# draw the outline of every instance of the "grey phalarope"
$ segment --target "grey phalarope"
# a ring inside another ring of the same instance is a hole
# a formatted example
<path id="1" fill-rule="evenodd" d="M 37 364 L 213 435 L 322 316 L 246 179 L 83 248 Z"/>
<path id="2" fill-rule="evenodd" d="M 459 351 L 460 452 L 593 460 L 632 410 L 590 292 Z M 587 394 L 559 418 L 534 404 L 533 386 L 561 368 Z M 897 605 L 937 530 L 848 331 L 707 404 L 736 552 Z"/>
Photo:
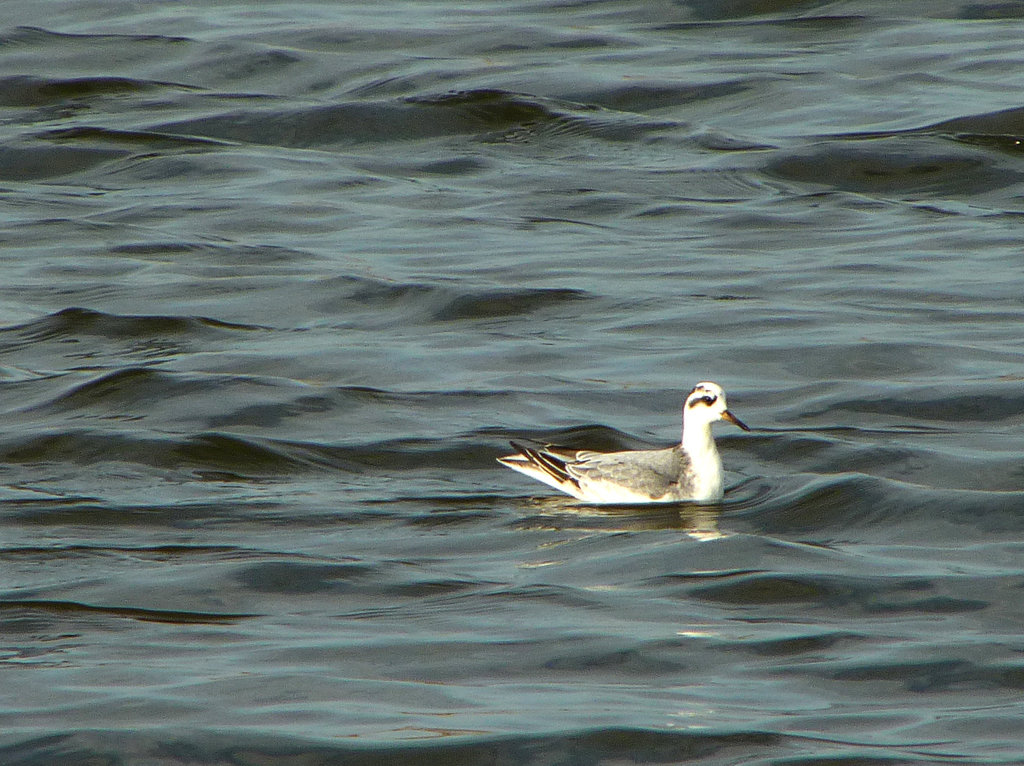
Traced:
<path id="1" fill-rule="evenodd" d="M 688 501 L 702 503 L 718 502 L 723 498 L 723 467 L 711 431 L 712 424 L 720 420 L 728 421 L 746 431 L 751 430 L 728 410 L 724 390 L 713 382 L 701 382 L 688 394 L 683 410 L 683 431 L 681 443 L 666 449 L 612 452 L 608 453 L 562 448 L 551 445 L 533 446 L 510 442 L 518 453 L 498 458 L 500 463 L 587 503 L 604 504 L 662 503 Z"/>

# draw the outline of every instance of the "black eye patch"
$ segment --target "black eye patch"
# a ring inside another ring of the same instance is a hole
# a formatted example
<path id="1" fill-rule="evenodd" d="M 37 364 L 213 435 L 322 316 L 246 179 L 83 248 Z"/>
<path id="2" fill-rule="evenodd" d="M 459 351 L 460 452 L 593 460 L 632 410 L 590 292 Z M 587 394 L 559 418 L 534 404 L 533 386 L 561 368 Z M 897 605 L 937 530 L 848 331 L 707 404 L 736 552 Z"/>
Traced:
<path id="1" fill-rule="evenodd" d="M 691 399 L 688 405 L 691 409 L 699 404 L 703 404 L 709 406 L 713 405 L 717 399 L 717 396 L 706 395 L 699 398 Z"/>

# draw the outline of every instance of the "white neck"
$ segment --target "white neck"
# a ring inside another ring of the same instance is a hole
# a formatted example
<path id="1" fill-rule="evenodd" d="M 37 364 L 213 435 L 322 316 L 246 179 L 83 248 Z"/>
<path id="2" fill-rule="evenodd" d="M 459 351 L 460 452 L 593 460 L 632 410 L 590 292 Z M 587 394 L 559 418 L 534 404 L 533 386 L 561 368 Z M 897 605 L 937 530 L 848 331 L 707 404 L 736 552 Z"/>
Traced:
<path id="1" fill-rule="evenodd" d="M 711 424 L 705 422 L 684 427 L 682 438 L 682 446 L 685 451 L 690 454 L 692 459 L 697 460 L 706 455 L 717 455 L 717 451 L 712 434 Z"/>
<path id="2" fill-rule="evenodd" d="M 693 499 L 699 501 L 713 501 L 720 500 L 722 496 L 724 479 L 722 463 L 712 436 L 711 424 L 706 422 L 693 425 L 683 431 L 682 448 L 689 456 L 694 474 Z"/>

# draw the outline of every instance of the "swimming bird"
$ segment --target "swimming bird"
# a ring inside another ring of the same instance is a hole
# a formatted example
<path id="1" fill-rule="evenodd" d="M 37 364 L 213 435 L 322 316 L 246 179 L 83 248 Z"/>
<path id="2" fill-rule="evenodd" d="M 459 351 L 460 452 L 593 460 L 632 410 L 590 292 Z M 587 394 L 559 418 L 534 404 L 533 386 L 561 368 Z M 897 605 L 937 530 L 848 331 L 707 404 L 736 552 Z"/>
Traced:
<path id="1" fill-rule="evenodd" d="M 534 446 L 511 442 L 517 454 L 497 458 L 500 463 L 588 503 L 607 504 L 660 503 L 688 501 L 708 504 L 723 499 L 723 468 L 711 431 L 713 422 L 724 420 L 746 431 L 751 430 L 728 410 L 725 393 L 720 386 L 712 382 L 700 382 L 687 396 L 683 409 L 683 431 L 681 443 L 665 449 L 608 452 L 568 449 L 552 445 Z"/>

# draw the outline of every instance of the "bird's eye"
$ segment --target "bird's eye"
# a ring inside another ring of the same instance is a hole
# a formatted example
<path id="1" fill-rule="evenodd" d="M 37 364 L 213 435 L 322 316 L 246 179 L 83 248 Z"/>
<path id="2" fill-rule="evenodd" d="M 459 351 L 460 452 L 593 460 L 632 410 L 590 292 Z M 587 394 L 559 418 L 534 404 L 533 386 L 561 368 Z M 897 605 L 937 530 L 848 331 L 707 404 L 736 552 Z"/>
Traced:
<path id="1" fill-rule="evenodd" d="M 692 408 L 700 404 L 710 406 L 714 404 L 717 399 L 717 396 L 705 395 L 698 398 L 693 398 L 689 400 L 688 407 Z"/>

